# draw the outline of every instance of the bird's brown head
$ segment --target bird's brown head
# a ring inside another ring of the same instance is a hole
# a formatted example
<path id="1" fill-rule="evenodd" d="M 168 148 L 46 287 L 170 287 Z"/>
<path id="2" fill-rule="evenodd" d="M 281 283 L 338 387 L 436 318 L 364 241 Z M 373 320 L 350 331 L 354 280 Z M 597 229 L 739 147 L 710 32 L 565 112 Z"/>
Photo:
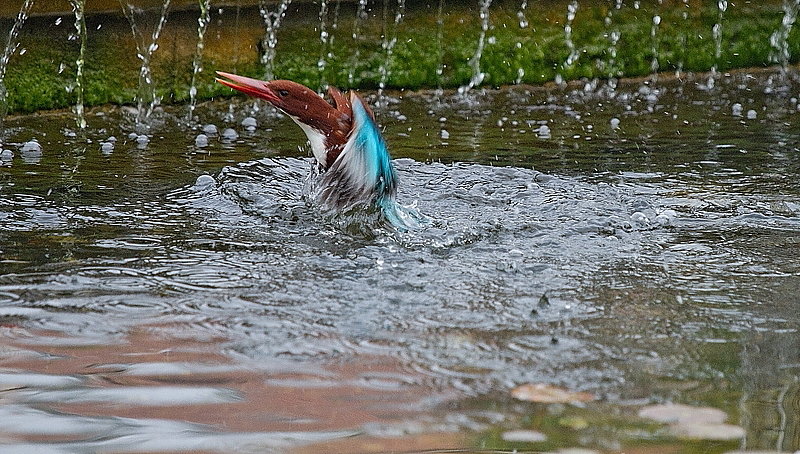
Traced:
<path id="1" fill-rule="evenodd" d="M 219 83 L 257 98 L 264 99 L 289 116 L 302 127 L 311 144 L 314 155 L 325 169 L 335 160 L 348 138 L 352 124 L 352 107 L 349 100 L 334 87 L 329 87 L 328 92 L 334 104 L 329 103 L 311 89 L 301 84 L 287 80 L 264 81 L 222 72 L 216 72 L 221 77 L 216 79 Z"/>
<path id="2" fill-rule="evenodd" d="M 328 116 L 332 106 L 311 89 L 301 84 L 287 80 L 280 80 L 264 81 L 222 72 L 216 74 L 226 79 L 216 78 L 217 82 L 252 96 L 266 100 L 285 113 L 307 124 L 312 122 L 312 118 L 322 116 Z"/>

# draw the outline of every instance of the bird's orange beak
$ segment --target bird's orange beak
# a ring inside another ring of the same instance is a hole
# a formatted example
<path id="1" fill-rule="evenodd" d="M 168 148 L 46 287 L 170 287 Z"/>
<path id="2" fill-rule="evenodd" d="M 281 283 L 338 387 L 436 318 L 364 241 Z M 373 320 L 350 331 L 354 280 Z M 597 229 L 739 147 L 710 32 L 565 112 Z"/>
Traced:
<path id="1" fill-rule="evenodd" d="M 269 82 L 250 78 L 233 74 L 218 71 L 216 72 L 221 78 L 215 78 L 217 82 L 236 90 L 240 91 L 251 96 L 267 100 L 272 103 L 278 101 L 278 97 L 269 86 Z M 224 78 L 229 80 L 221 79 Z"/>

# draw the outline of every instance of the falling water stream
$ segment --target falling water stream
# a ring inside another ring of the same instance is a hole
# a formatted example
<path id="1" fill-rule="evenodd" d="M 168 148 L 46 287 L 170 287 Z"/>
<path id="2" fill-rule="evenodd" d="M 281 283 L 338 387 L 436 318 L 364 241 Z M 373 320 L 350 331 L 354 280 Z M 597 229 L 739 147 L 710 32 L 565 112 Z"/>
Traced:
<path id="1" fill-rule="evenodd" d="M 158 40 L 166 22 L 171 0 L 164 0 L 158 20 L 150 36 L 149 42 L 137 23 L 137 8 L 123 0 L 119 0 L 124 14 L 129 21 L 137 50 L 137 56 L 141 61 L 139 76 L 139 86 L 136 98 L 137 106 L 136 123 L 141 132 L 148 129 L 148 121 L 159 101 L 152 76 L 151 61 L 154 53 L 159 47 Z"/>
<path id="2" fill-rule="evenodd" d="M 327 29 L 328 19 L 328 0 L 320 0 L 319 23 L 319 36 L 321 45 L 320 56 L 317 63 L 317 66 L 320 77 L 319 86 L 321 90 L 328 85 L 325 73 L 328 59 L 328 53 L 330 37 L 330 34 Z"/>
<path id="3" fill-rule="evenodd" d="M 567 9 L 566 22 L 564 28 L 564 41 L 569 53 L 561 68 L 563 70 L 570 69 L 577 61 L 580 55 L 572 38 L 573 32 L 573 24 L 579 7 L 579 3 L 577 0 L 573 0 L 568 4 Z M 560 85 L 564 83 L 564 79 L 563 74 L 559 73 L 556 77 L 556 82 Z"/>
<path id="4" fill-rule="evenodd" d="M 353 23 L 352 40 L 357 43 L 360 38 L 361 40 L 361 31 L 362 23 L 368 18 L 367 9 L 367 0 L 359 0 L 354 20 Z M 360 54 L 360 46 L 356 46 L 356 47 L 349 62 L 348 77 L 348 85 L 353 87 L 355 80 L 357 64 L 359 64 Z"/>
<path id="5" fill-rule="evenodd" d="M 278 39 L 278 33 L 281 23 L 292 0 L 281 0 L 276 7 L 274 11 L 270 11 L 266 0 L 259 1 L 259 9 L 265 28 L 265 35 L 262 41 L 263 49 L 263 53 L 261 57 L 261 62 L 264 68 L 264 80 L 270 80 L 274 79 L 274 64 Z"/>
<path id="6" fill-rule="evenodd" d="M 790 52 L 788 39 L 793 26 L 797 19 L 798 11 L 800 8 L 800 0 L 783 0 L 783 7 L 784 15 L 781 22 L 781 26 L 770 36 L 770 43 L 772 47 L 772 51 L 770 57 L 773 62 L 780 64 L 784 71 L 789 66 Z"/>
<path id="7" fill-rule="evenodd" d="M 198 19 L 197 40 L 196 48 L 192 63 L 192 73 L 189 92 L 190 98 L 187 116 L 187 121 L 192 121 L 194 112 L 196 108 L 197 98 L 197 92 L 198 76 L 203 70 L 203 53 L 205 45 L 205 34 L 211 19 L 211 0 L 200 0 L 200 15 Z"/>
<path id="8" fill-rule="evenodd" d="M 708 89 L 713 89 L 715 86 L 719 68 L 721 62 L 722 50 L 723 22 L 725 13 L 728 7 L 728 0 L 717 0 L 718 10 L 718 18 L 712 29 L 712 36 L 715 44 L 714 51 L 714 63 L 712 67 L 706 84 Z"/>
<path id="9" fill-rule="evenodd" d="M 76 115 L 76 123 L 79 129 L 86 129 L 86 124 L 84 110 L 84 69 L 86 56 L 87 34 L 85 15 L 85 0 L 71 0 L 75 21 L 76 34 L 79 44 L 79 55 L 76 61 L 76 75 L 74 89 L 76 96 L 76 101 L 74 111 Z"/>
<path id="10" fill-rule="evenodd" d="M 384 39 L 382 46 L 385 51 L 385 59 L 379 68 L 380 79 L 378 93 L 379 102 L 383 101 L 383 91 L 387 84 L 395 46 L 397 42 L 398 30 L 404 16 L 405 10 L 405 0 L 397 0 L 397 4 L 394 17 L 390 30 L 387 24 L 387 29 L 384 33 Z"/>
<path id="11" fill-rule="evenodd" d="M 481 28 L 475 52 L 469 61 L 469 65 L 472 70 L 472 75 L 467 85 L 459 87 L 459 93 L 463 95 L 467 93 L 473 88 L 480 85 L 483 81 L 485 77 L 485 73 L 481 69 L 480 62 L 485 47 L 486 35 L 489 29 L 490 20 L 489 9 L 493 0 L 480 0 L 480 9 L 479 14 L 481 22 Z"/>
<path id="12" fill-rule="evenodd" d="M 11 29 L 9 32 L 4 50 L 0 59 L 0 133 L 2 132 L 3 122 L 7 114 L 7 90 L 4 82 L 7 69 L 11 56 L 15 53 L 19 45 L 17 38 L 27 18 L 33 4 L 33 0 L 25 0 L 18 13 Z"/>

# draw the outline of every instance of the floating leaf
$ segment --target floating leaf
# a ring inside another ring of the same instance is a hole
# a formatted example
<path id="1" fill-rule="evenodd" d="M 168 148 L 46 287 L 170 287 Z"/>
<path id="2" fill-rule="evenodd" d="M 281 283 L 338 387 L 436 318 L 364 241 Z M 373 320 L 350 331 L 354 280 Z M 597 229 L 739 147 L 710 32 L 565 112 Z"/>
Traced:
<path id="1" fill-rule="evenodd" d="M 546 384 L 525 384 L 513 389 L 511 393 L 514 398 L 525 401 L 544 403 L 563 403 L 586 402 L 594 400 L 595 396 L 589 393 L 583 392 L 574 392 L 561 388 Z"/>

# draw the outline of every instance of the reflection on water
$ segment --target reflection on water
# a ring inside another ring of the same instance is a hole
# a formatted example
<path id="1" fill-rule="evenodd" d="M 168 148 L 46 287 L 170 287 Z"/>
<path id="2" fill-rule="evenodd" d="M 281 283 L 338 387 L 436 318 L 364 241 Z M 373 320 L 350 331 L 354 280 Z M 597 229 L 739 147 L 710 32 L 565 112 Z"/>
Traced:
<path id="1" fill-rule="evenodd" d="M 146 140 L 140 140 L 123 110 L 107 109 L 88 113 L 89 130 L 75 134 L 69 115 L 50 114 L 10 120 L 1 142 L 14 156 L 0 162 L 0 418 L 16 422 L 0 427 L 0 439 L 20 449 L 51 448 L 54 452 L 229 450 L 321 449 L 348 451 L 461 447 L 553 449 L 580 446 L 612 451 L 632 446 L 721 452 L 735 447 L 798 450 L 798 319 L 800 203 L 798 133 L 792 122 L 799 102 L 781 94 L 796 91 L 794 82 L 767 73 L 724 77 L 713 91 L 699 90 L 692 80 L 562 90 L 522 87 L 458 96 L 398 93 L 379 114 L 401 178 L 399 201 L 431 218 L 428 226 L 406 233 L 377 224 L 361 230 L 321 213 L 305 198 L 311 166 L 296 127 L 271 111 L 240 102 L 229 119 L 227 103 L 198 105 L 199 125 L 186 126 L 167 112 Z M 717 407 L 748 431 L 745 440 L 710 445 L 671 438 L 658 428 L 630 421 L 642 405 L 668 401 Z M 509 390 L 522 383 L 548 383 L 601 397 L 582 409 L 540 407 L 513 402 Z M 504 444 L 494 431 L 523 428 L 544 432 L 549 441 L 537 444 Z M 24 158 L 23 147 L 35 138 L 42 147 L 38 159 Z M 252 132 L 240 124 L 251 115 L 260 127 Z"/>

